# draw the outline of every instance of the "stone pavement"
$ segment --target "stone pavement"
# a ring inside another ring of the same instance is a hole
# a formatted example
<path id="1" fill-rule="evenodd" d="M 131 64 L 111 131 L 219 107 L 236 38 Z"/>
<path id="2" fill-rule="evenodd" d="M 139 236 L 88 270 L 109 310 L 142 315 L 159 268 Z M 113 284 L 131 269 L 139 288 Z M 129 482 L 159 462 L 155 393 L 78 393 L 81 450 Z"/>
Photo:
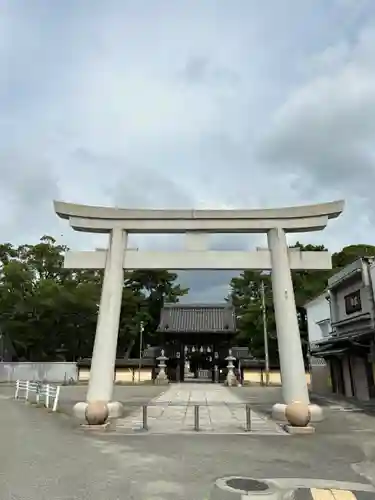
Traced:
<path id="1" fill-rule="evenodd" d="M 174 434 L 194 432 L 194 406 L 199 404 L 199 432 L 229 434 L 246 433 L 246 401 L 242 400 L 238 395 L 222 385 L 209 383 L 182 383 L 169 386 L 163 394 L 151 400 L 148 404 L 147 416 L 149 432 L 159 434 Z M 256 434 L 287 435 L 280 426 L 266 416 L 251 409 L 251 432 Z M 142 409 L 137 409 L 134 413 L 117 421 L 116 431 L 136 431 L 142 428 L 143 416 Z"/>

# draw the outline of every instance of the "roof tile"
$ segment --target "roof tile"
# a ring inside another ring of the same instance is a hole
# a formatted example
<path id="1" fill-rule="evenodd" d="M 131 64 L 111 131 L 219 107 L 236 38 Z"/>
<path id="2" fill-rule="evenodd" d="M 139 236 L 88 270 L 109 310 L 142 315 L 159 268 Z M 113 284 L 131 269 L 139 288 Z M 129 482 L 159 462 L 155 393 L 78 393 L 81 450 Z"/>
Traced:
<path id="1" fill-rule="evenodd" d="M 162 310 L 158 331 L 164 331 L 193 333 L 236 332 L 235 314 L 233 306 L 227 304 L 213 305 L 205 305 L 167 304 Z"/>

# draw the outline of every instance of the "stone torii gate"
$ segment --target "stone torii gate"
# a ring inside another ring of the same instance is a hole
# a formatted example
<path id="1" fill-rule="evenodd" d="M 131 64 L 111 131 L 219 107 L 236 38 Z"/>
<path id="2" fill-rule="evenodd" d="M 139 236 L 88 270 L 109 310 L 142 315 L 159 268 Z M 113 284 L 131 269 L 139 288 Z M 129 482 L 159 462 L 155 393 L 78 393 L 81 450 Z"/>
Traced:
<path id="1" fill-rule="evenodd" d="M 223 270 L 271 270 L 271 275 L 282 383 L 283 402 L 273 406 L 274 418 L 285 419 L 285 406 L 295 401 L 309 404 L 313 421 L 321 420 L 322 414 L 320 408 L 315 405 L 310 405 L 297 317 L 291 270 L 324 270 L 332 268 L 331 253 L 303 251 L 288 248 L 286 233 L 317 231 L 324 229 L 330 219 L 339 217 L 344 207 L 344 202 L 340 201 L 306 206 L 258 210 L 168 210 L 124 209 L 88 206 L 55 201 L 54 206 L 57 216 L 69 220 L 71 228 L 78 231 L 110 234 L 107 251 L 67 252 L 64 263 L 64 268 L 81 269 L 104 269 L 104 275 L 88 390 L 86 402 L 77 403 L 75 410 L 76 416 L 83 417 L 88 403 L 102 401 L 107 403 L 110 417 L 119 417 L 123 409 L 121 403 L 112 400 L 117 343 L 124 276 L 124 269 Z M 267 233 L 268 249 L 259 249 L 255 251 L 218 251 L 208 250 L 208 237 L 210 233 Z M 186 237 L 186 250 L 172 252 L 136 250 L 127 248 L 128 233 L 184 233 Z"/>

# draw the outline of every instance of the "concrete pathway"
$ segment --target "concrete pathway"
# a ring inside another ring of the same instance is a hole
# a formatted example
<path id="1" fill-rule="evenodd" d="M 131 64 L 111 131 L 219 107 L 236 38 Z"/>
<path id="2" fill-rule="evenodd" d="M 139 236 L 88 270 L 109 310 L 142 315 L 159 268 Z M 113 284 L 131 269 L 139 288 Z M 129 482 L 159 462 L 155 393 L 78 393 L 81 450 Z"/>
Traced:
<path id="1" fill-rule="evenodd" d="M 318 429 L 314 436 L 286 439 L 283 434 L 275 435 L 248 434 L 244 440 L 244 435 L 203 433 L 166 435 L 148 434 L 113 432 L 85 432 L 65 413 L 52 414 L 43 409 L 4 397 L 0 399 L 0 427 L 2 431 L 0 451 L 0 500 L 116 500 L 125 498 L 135 500 L 185 500 L 210 498 L 216 479 L 230 475 L 270 480 L 277 483 L 278 487 L 288 490 L 282 498 L 294 496 L 295 500 L 375 500 L 368 481 L 375 484 L 375 432 L 359 433 L 350 431 L 350 427 L 365 428 L 373 418 L 362 414 L 327 410 L 331 424 L 322 434 Z M 131 388 L 122 387 L 123 401 L 130 400 L 124 394 L 136 393 L 145 400 L 149 390 L 143 387 Z M 260 401 L 262 391 L 248 390 Z M 269 397 L 269 391 L 265 389 L 263 397 Z M 0 393 L 6 396 L 7 392 L 0 387 Z M 295 488 L 305 488 L 291 494 Z M 253 500 L 259 500 L 259 490 Z M 240 397 L 244 397 L 245 389 Z"/>
<path id="2" fill-rule="evenodd" d="M 246 426 L 246 412 L 245 401 L 239 399 L 238 395 L 221 385 L 208 383 L 182 383 L 169 386 L 163 394 L 151 400 L 148 406 L 148 421 L 149 433 L 164 434 L 181 434 L 194 432 L 194 406 L 199 404 L 199 424 L 200 432 L 226 434 L 237 434 L 245 432 Z M 251 409 L 251 433 L 286 435 L 280 426 L 265 416 Z M 117 431 L 131 432 L 142 428 L 142 409 L 138 410 L 125 418 L 117 420 Z"/>

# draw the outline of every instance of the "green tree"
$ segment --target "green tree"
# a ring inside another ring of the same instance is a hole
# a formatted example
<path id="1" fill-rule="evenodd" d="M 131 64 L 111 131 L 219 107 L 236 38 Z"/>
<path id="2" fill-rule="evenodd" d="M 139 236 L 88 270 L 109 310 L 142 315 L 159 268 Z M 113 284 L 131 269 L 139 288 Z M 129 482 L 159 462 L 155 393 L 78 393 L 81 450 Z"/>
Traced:
<path id="1" fill-rule="evenodd" d="M 127 273 L 125 277 L 125 289 L 130 288 L 135 296 L 136 300 L 137 314 L 134 315 L 134 322 L 132 326 L 132 334 L 129 333 L 133 346 L 136 339 L 139 335 L 140 329 L 140 324 L 142 321 L 144 328 L 144 344 L 156 342 L 155 336 L 160 320 L 160 313 L 165 303 L 174 303 L 178 302 L 180 298 L 188 293 L 188 289 L 181 288 L 176 282 L 177 278 L 177 274 L 164 270 L 159 271 L 149 270 L 138 270 Z"/>
<path id="2" fill-rule="evenodd" d="M 229 298 L 235 307 L 238 320 L 238 335 L 236 340 L 244 345 L 249 346 L 253 355 L 262 358 L 264 357 L 264 347 L 260 289 L 261 277 L 259 272 L 245 271 L 239 276 L 231 280 Z M 304 353 L 306 355 L 307 337 L 307 320 L 304 305 L 310 300 L 322 293 L 327 286 L 328 279 L 342 268 L 359 258 L 375 256 L 375 246 L 363 244 L 346 246 L 340 251 L 332 255 L 332 270 L 322 271 L 300 271 L 292 273 L 299 327 Z M 272 293 L 272 286 L 270 278 L 266 275 L 263 279 L 265 286 L 265 294 L 267 314 L 267 322 L 269 334 L 269 349 L 271 362 L 276 362 L 277 356 L 276 327 L 273 308 Z M 293 246 L 303 251 L 324 251 L 327 249 L 322 245 L 304 245 L 298 242 Z"/>
<path id="3" fill-rule="evenodd" d="M 36 245 L 22 245 L 16 248 L 8 242 L 0 246 L 0 328 L 11 339 L 20 359 L 40 361 L 62 359 L 73 361 L 81 357 L 90 357 L 92 353 L 103 275 L 103 271 L 87 270 L 68 270 L 63 268 L 64 254 L 68 248 L 60 245 L 50 236 L 43 236 Z M 118 354 L 128 356 L 139 334 L 141 321 L 146 325 L 146 338 L 153 335 L 158 325 L 161 308 L 165 301 L 177 301 L 179 297 L 187 292 L 175 284 L 176 275 L 167 271 L 157 272 L 139 271 L 125 274 L 119 333 Z"/>
<path id="4" fill-rule="evenodd" d="M 276 325 L 273 307 L 271 276 L 262 276 L 260 272 L 250 271 L 245 271 L 237 278 L 232 279 L 230 286 L 230 298 L 236 310 L 238 330 L 237 342 L 248 346 L 253 356 L 264 359 L 264 340 L 261 295 L 261 283 L 264 283 L 267 328 L 268 332 L 269 356 L 271 363 L 278 363 Z M 323 291 L 326 286 L 329 272 L 325 271 L 300 271 L 292 273 L 298 319 L 301 337 L 304 346 L 306 345 L 307 335 L 307 328 L 306 313 L 303 306 L 307 301 Z M 304 245 L 298 242 L 291 248 L 297 248 L 303 251 L 322 251 L 326 250 L 323 245 Z"/>
<path id="5" fill-rule="evenodd" d="M 9 260 L 6 256 L 2 264 L 0 291 L 0 324 L 2 332 L 7 334 L 11 339 L 16 349 L 24 355 L 27 353 L 29 343 L 30 331 L 28 308 L 29 302 L 33 292 L 32 274 L 25 264 L 15 260 Z"/>
<path id="6" fill-rule="evenodd" d="M 100 281 L 93 273 L 79 272 L 63 269 L 63 259 L 66 247 L 58 245 L 52 237 L 44 236 L 37 245 L 21 245 L 17 249 L 8 244 L 0 249 L 1 264 L 2 269 L 0 279 L 0 299 L 1 303 L 0 320 L 1 328 L 11 339 L 20 358 L 29 360 L 74 359 L 80 355 L 81 350 L 87 350 L 92 341 L 100 289 Z"/>
<path id="7" fill-rule="evenodd" d="M 275 324 L 272 302 L 272 292 L 270 278 L 269 276 L 262 276 L 260 272 L 246 270 L 242 272 L 240 276 L 232 279 L 230 285 L 230 290 L 229 299 L 235 308 L 237 320 L 237 335 L 235 340 L 239 345 L 248 346 L 253 357 L 264 359 L 264 340 L 262 310 L 262 298 L 261 285 L 263 281 L 264 289 L 269 346 L 269 358 L 271 363 L 277 362 L 277 346 Z"/>
<path id="8" fill-rule="evenodd" d="M 130 355 L 137 340 L 140 336 L 141 323 L 147 324 L 149 317 L 147 309 L 145 309 L 145 297 L 142 291 L 136 288 L 133 289 L 129 283 L 125 280 L 125 285 L 123 290 L 121 314 L 120 319 L 119 333 L 117 351 L 118 351 L 118 355 L 127 359 Z"/>
<path id="9" fill-rule="evenodd" d="M 354 245 L 350 245 L 345 247 L 339 252 L 333 254 L 332 259 L 333 271 L 336 272 L 340 269 L 353 262 L 358 258 L 367 257 L 375 257 L 375 246 L 371 245 L 363 244 L 358 244 Z"/>

